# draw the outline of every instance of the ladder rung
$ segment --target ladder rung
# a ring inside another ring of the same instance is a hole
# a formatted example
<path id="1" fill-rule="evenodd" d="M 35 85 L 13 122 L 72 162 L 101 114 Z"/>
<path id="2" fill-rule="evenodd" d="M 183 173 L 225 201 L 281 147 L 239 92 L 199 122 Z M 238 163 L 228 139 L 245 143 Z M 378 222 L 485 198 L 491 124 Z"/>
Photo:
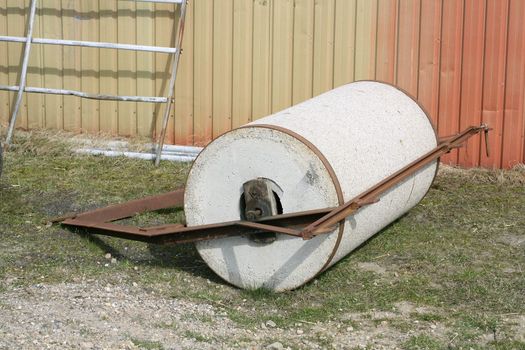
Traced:
<path id="1" fill-rule="evenodd" d="M 137 96 L 122 96 L 99 94 L 88 93 L 79 91 L 62 89 L 54 89 L 34 87 L 26 87 L 23 91 L 30 93 L 40 93 L 60 95 L 70 95 L 84 98 L 88 99 L 105 100 L 114 101 L 137 102 L 160 103 L 166 103 L 169 99 L 165 97 Z M 13 91 L 19 91 L 20 87 L 18 86 L 12 86 L 0 85 L 0 90 Z"/>
<path id="2" fill-rule="evenodd" d="M 63 45 L 68 46 L 75 46 L 101 48 L 127 50 L 138 51 L 155 52 L 172 54 L 177 52 L 177 48 L 166 47 L 150 46 L 126 44 L 103 42 L 82 41 L 72 40 L 53 39 L 43 38 L 33 38 L 31 42 L 37 44 Z M 0 36 L 0 41 L 17 42 L 25 43 L 27 41 L 27 37 L 4 36 Z"/>

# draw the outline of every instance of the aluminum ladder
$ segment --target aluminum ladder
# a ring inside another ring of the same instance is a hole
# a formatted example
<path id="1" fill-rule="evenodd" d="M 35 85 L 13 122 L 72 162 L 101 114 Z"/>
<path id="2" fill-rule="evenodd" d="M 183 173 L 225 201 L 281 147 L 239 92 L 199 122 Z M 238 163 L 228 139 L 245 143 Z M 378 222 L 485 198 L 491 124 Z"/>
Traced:
<path id="1" fill-rule="evenodd" d="M 180 16 L 175 47 L 167 47 L 136 45 L 103 42 L 38 38 L 33 38 L 33 28 L 38 0 L 31 0 L 25 37 L 5 36 L 0 36 L 0 41 L 25 43 L 23 58 L 18 86 L 0 85 L 0 90 L 17 92 L 15 104 L 12 110 L 5 142 L 7 146 L 11 143 L 20 106 L 24 92 L 63 95 L 71 95 L 88 99 L 135 102 L 154 103 L 166 103 L 161 126 L 161 132 L 156 150 L 155 165 L 159 165 L 170 113 L 174 100 L 174 90 L 180 56 L 184 29 L 187 0 L 116 0 L 125 1 L 180 4 Z M 72 90 L 35 87 L 26 87 L 26 79 L 30 53 L 32 43 L 38 44 L 74 46 L 97 48 L 163 53 L 172 55 L 170 67 L 170 78 L 167 96 L 126 96 L 95 94 Z"/>

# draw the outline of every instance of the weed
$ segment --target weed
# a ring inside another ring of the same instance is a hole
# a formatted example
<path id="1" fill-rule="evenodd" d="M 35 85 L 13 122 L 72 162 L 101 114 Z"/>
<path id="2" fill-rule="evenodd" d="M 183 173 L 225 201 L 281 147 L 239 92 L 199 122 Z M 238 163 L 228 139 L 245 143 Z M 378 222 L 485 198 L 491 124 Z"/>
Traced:
<path id="1" fill-rule="evenodd" d="M 442 315 L 434 313 L 422 313 L 414 312 L 416 313 L 411 313 L 410 317 L 413 319 L 426 322 L 439 322 L 445 320 L 445 317 Z"/>
<path id="2" fill-rule="evenodd" d="M 164 350 L 164 346 L 159 342 L 155 341 L 142 340 L 133 338 L 131 340 L 135 346 L 139 347 L 140 349 L 155 350 Z"/>
<path id="3" fill-rule="evenodd" d="M 196 341 L 201 342 L 209 342 L 210 340 L 210 339 L 203 335 L 199 333 L 192 331 L 191 331 L 188 330 L 184 332 L 184 336 L 187 338 L 195 339 Z"/>

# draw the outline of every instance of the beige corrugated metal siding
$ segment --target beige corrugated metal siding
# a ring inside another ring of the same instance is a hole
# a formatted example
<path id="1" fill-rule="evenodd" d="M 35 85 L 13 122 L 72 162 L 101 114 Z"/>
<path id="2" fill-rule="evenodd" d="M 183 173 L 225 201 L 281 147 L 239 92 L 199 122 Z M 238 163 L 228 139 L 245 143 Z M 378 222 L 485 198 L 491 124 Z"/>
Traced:
<path id="1" fill-rule="evenodd" d="M 175 112 L 170 121 L 168 135 L 169 143 L 202 145 L 224 132 L 348 82 L 363 79 L 375 79 L 394 83 L 418 98 L 429 112 L 441 135 L 450 135 L 469 125 L 487 121 L 494 129 L 491 140 L 492 158 L 484 157 L 478 137 L 469 141 L 468 146 L 445 157 L 446 162 L 470 166 L 509 167 L 524 161 L 525 107 L 525 0 L 190 0 L 183 54 L 177 83 Z M 164 95 L 168 76 L 168 57 L 162 54 L 122 52 L 98 49 L 33 45 L 28 78 L 28 85 L 122 94 Z M 104 0 L 42 0 L 37 19 L 35 36 L 169 46 L 174 42 L 173 21 L 179 14 L 173 5 Z M 48 128 L 127 135 L 153 135 L 158 128 L 159 105 L 83 100 L 73 97 L 34 95 L 24 97 L 19 126 L 23 128 Z M 23 36 L 28 1 L 0 0 L 0 34 Z M 22 49 L 22 44 L 0 42 L 0 84 L 16 85 Z M 0 122 L 6 123 L 13 100 L 13 93 L 0 92 Z"/>

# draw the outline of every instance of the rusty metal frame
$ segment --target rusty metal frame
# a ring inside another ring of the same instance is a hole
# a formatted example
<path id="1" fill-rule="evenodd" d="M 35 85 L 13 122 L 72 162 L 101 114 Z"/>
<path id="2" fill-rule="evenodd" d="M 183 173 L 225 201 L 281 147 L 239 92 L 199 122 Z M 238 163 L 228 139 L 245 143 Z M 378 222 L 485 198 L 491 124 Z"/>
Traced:
<path id="1" fill-rule="evenodd" d="M 172 244 L 193 242 L 242 235 L 250 235 L 262 232 L 274 232 L 289 235 L 307 240 L 319 235 L 333 232 L 345 218 L 351 215 L 364 206 L 375 203 L 380 200 L 380 196 L 397 184 L 424 167 L 455 148 L 461 147 L 466 140 L 484 130 L 486 145 L 489 127 L 483 124 L 479 126 L 471 126 L 455 136 L 445 139 L 435 148 L 356 197 L 334 208 L 326 208 L 271 216 L 252 221 L 242 220 L 189 227 L 181 224 L 174 224 L 150 227 L 141 227 L 121 225 L 113 222 L 118 220 L 134 216 L 141 213 L 182 206 L 184 199 L 184 189 L 136 200 L 80 214 L 55 219 L 54 222 L 60 222 L 64 225 L 86 229 L 91 233 L 112 236 L 127 239 L 160 244 Z"/>
<path id="2" fill-rule="evenodd" d="M 300 237 L 300 231 L 295 229 L 305 226 L 326 214 L 333 208 L 306 211 L 298 213 L 285 214 L 263 218 L 253 222 L 243 220 L 196 226 L 188 227 L 181 224 L 174 224 L 141 228 L 143 227 L 120 225 L 113 222 L 118 220 L 131 217 L 139 214 L 169 208 L 182 207 L 184 190 L 180 189 L 169 193 L 153 196 L 103 208 L 81 214 L 53 219 L 52 222 L 60 222 L 64 225 L 81 228 L 92 233 L 151 243 L 163 244 L 172 243 L 170 244 L 185 243 L 241 235 L 255 234 L 261 232 L 275 232 Z"/>

